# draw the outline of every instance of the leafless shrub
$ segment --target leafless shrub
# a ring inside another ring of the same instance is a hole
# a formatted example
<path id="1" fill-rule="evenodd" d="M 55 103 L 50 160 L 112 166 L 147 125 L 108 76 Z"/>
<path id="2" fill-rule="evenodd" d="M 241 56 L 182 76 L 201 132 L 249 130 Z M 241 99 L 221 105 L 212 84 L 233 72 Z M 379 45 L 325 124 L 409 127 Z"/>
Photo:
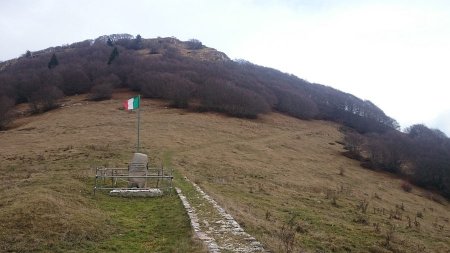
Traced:
<path id="1" fill-rule="evenodd" d="M 385 242 L 384 240 L 384 245 L 386 248 L 390 248 L 391 246 L 391 244 L 395 238 L 394 239 L 395 233 L 395 225 L 390 225 L 384 236 Z"/>
<path id="2" fill-rule="evenodd" d="M 282 245 L 283 252 L 289 253 L 293 252 L 295 246 L 295 242 L 296 232 L 298 225 L 296 221 L 296 215 L 292 215 L 292 216 L 288 221 L 283 224 L 280 230 L 279 235 Z"/>
<path id="3" fill-rule="evenodd" d="M 361 149 L 362 145 L 364 142 L 364 137 L 356 132 L 348 131 L 349 132 L 345 132 L 344 141 L 343 140 L 344 146 L 344 148 L 350 152 L 352 154 L 358 157 L 360 156 Z"/>
<path id="4" fill-rule="evenodd" d="M 403 211 L 405 211 L 405 207 L 403 201 L 400 205 L 396 205 L 397 208 Z"/>
<path id="5" fill-rule="evenodd" d="M 293 93 L 290 91 L 279 89 L 274 91 L 278 99 L 278 103 L 274 107 L 279 111 L 298 118 L 303 119 L 312 119 L 317 115 L 319 111 L 317 105 L 310 97 L 306 96 L 299 92 Z"/>
<path id="6" fill-rule="evenodd" d="M 347 186 L 347 187 L 342 184 L 338 186 L 337 187 L 336 193 L 339 195 L 347 195 L 347 196 L 351 194 L 352 190 L 351 187 Z"/>
<path id="7" fill-rule="evenodd" d="M 202 42 L 196 39 L 190 39 L 190 40 L 186 42 L 188 49 L 195 50 L 203 48 L 203 46 Z"/>
<path id="8" fill-rule="evenodd" d="M 443 197 L 431 192 L 430 191 L 427 195 L 428 198 L 433 201 L 442 205 L 444 205 L 444 204 L 446 201 Z M 433 211 L 432 209 L 434 208 L 431 208 L 431 211 Z"/>
<path id="9" fill-rule="evenodd" d="M 401 188 L 406 192 L 410 192 L 412 191 L 412 187 L 411 184 L 410 184 L 407 182 L 402 182 L 401 184 Z"/>
<path id="10" fill-rule="evenodd" d="M 91 92 L 88 99 L 96 101 L 102 100 L 109 99 L 112 97 L 113 87 L 117 87 L 120 83 L 120 80 L 116 75 L 112 74 L 106 77 L 102 77 L 95 80 L 94 81 L 94 85 L 91 89 Z"/>
<path id="11" fill-rule="evenodd" d="M 69 96 L 73 95 L 86 93 L 90 90 L 91 86 L 91 81 L 82 67 L 80 62 L 72 65 L 62 66 L 58 70 L 62 77 L 63 81 L 60 87 L 64 94 Z"/>
<path id="12" fill-rule="evenodd" d="M 417 221 L 417 217 L 415 217 L 414 224 L 416 228 L 420 228 L 420 224 L 421 226 L 420 222 Z"/>
<path id="13" fill-rule="evenodd" d="M 231 116 L 246 118 L 256 118 L 260 114 L 266 113 L 271 109 L 263 97 L 246 89 L 240 88 L 233 83 L 218 79 L 212 79 L 207 81 L 199 92 L 199 96 L 201 101 L 200 111 L 213 111 L 225 113 Z"/>
<path id="14" fill-rule="evenodd" d="M 365 215 L 358 215 L 354 220 L 353 218 L 353 222 L 360 224 L 366 225 L 369 224 L 369 221 L 367 216 Z"/>
<path id="15" fill-rule="evenodd" d="M 389 215 L 389 219 L 403 220 L 402 219 L 402 214 L 401 214 L 399 209 L 397 208 L 394 210 L 390 210 Z"/>
<path id="16" fill-rule="evenodd" d="M 174 76 L 171 80 L 167 85 L 166 92 L 166 97 L 171 100 L 170 101 L 170 106 L 176 108 L 188 108 L 189 106 L 189 100 L 191 99 L 192 95 L 195 85 L 190 81 L 183 78 L 179 76 Z"/>
<path id="17" fill-rule="evenodd" d="M 337 207 L 338 205 L 337 201 L 338 197 L 338 195 L 337 191 L 329 189 L 327 189 L 326 192 L 326 199 L 330 199 L 332 205 Z"/>
<path id="18" fill-rule="evenodd" d="M 5 129 L 12 119 L 12 117 L 11 110 L 14 104 L 14 101 L 11 99 L 5 96 L 0 96 L 0 130 Z"/>
<path id="19" fill-rule="evenodd" d="M 57 100 L 64 96 L 63 95 L 62 91 L 58 88 L 54 86 L 43 86 L 45 87 L 41 87 L 36 91 L 32 93 L 29 101 L 31 110 L 34 113 L 38 113 L 47 111 L 55 108 L 59 106 L 58 105 Z"/>
<path id="20" fill-rule="evenodd" d="M 417 244 L 417 252 L 424 252 L 426 248 L 425 246 L 421 244 Z"/>
<path id="21" fill-rule="evenodd" d="M 365 214 L 367 210 L 369 203 L 366 199 L 362 199 L 364 200 L 360 200 L 359 204 L 357 206 L 357 210 L 359 210 L 363 213 Z"/>
<path id="22" fill-rule="evenodd" d="M 377 222 L 378 223 L 373 223 L 373 225 L 375 233 L 377 233 L 377 234 L 381 232 L 380 228 L 380 224 Z"/>
<path id="23" fill-rule="evenodd" d="M 376 191 L 374 194 L 373 192 L 373 198 L 376 199 L 381 200 L 382 199 L 378 194 Z"/>

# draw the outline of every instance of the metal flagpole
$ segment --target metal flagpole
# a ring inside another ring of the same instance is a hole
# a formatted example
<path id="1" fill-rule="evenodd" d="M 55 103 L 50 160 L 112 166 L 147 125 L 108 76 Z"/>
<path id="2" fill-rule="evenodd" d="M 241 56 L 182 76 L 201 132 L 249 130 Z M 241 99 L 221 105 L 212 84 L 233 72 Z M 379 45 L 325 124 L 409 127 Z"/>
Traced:
<path id="1" fill-rule="evenodd" d="M 140 103 L 140 95 L 138 95 L 138 101 L 139 101 L 137 117 L 138 117 L 137 128 L 137 153 L 139 153 L 140 145 L 140 106 L 141 108 Z"/>

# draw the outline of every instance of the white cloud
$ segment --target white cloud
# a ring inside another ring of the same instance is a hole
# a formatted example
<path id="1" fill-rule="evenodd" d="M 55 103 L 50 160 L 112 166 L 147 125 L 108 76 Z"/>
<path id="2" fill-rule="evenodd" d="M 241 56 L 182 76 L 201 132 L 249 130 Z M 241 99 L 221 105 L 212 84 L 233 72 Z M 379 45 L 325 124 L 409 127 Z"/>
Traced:
<path id="1" fill-rule="evenodd" d="M 450 57 L 450 23 L 445 9 L 433 9 L 429 6 L 376 3 L 378 4 L 347 6 L 343 9 L 339 6 L 322 12 L 303 16 L 299 16 L 288 12 L 275 19 L 267 31 L 261 31 L 253 36 L 243 45 L 238 53 L 243 58 L 265 65 L 275 67 L 311 81 L 333 86 L 374 102 L 389 115 L 397 119 L 404 126 L 418 122 L 431 120 L 443 109 L 450 105 L 445 96 L 445 87 L 450 81 L 446 71 Z"/>
<path id="2" fill-rule="evenodd" d="M 449 138 L 450 136 L 450 107 L 448 110 L 441 113 L 434 119 L 427 124 L 428 125 L 433 128 L 437 128 L 444 132 Z"/>
<path id="3" fill-rule="evenodd" d="M 257 64 L 273 67 L 311 81 L 328 85 L 370 100 L 379 106 L 389 115 L 397 119 L 404 127 L 414 123 L 431 122 L 450 106 L 445 96 L 446 87 L 450 82 L 450 77 L 447 73 L 450 55 L 450 3 L 442 0 L 417 1 L 395 0 L 362 1 L 350 0 L 342 1 L 246 0 L 212 1 L 203 0 L 185 1 L 178 0 L 156 1 L 137 0 L 132 2 L 108 0 L 94 1 L 83 0 L 75 1 L 39 0 L 33 1 L 17 0 L 13 1 L 0 1 L 0 31 L 2 35 L 0 42 L 0 61 L 16 57 L 28 50 L 36 50 L 97 37 L 104 34 L 119 33 L 141 34 L 145 38 L 161 36 L 175 36 L 183 40 L 197 38 L 207 45 L 223 51 L 233 58 L 244 58 Z"/>

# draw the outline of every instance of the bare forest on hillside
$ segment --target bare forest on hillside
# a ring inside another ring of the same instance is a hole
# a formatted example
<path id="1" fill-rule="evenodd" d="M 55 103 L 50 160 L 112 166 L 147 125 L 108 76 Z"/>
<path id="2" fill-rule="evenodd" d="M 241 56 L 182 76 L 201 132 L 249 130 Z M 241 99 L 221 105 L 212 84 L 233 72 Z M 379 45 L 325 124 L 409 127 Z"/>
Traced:
<path id="1" fill-rule="evenodd" d="M 64 96 L 89 93 L 88 98 L 96 101 L 111 98 L 114 88 L 127 88 L 140 93 L 143 97 L 167 100 L 170 106 L 202 112 L 213 111 L 236 117 L 254 118 L 271 111 L 278 111 L 294 117 L 306 120 L 327 120 L 339 123 L 346 127 L 346 145 L 349 150 L 345 155 L 361 160 L 364 167 L 383 170 L 402 175 L 415 184 L 434 189 L 450 198 L 450 140 L 442 132 L 419 125 L 411 126 L 405 134 L 398 131 L 398 123 L 370 101 L 362 100 L 350 94 L 319 84 L 315 84 L 277 70 L 256 65 L 244 60 L 230 60 L 225 54 L 206 47 L 199 41 L 194 39 L 184 42 L 171 38 L 145 39 L 138 35 L 117 34 L 34 52 L 27 51 L 23 56 L 0 64 L 0 129 L 6 129 L 13 117 L 13 104 L 29 103 L 30 113 L 41 113 L 58 107 L 58 100 Z"/>

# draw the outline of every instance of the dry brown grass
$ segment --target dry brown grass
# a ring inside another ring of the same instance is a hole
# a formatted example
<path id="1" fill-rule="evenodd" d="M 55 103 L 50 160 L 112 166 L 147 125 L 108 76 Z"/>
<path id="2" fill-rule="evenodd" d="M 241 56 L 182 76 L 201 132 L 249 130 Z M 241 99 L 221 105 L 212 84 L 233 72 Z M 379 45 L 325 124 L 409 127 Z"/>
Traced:
<path id="1" fill-rule="evenodd" d="M 405 192 L 400 186 L 403 181 L 388 174 L 365 170 L 358 163 L 340 155 L 343 146 L 334 143 L 341 140 L 342 136 L 336 124 L 320 121 L 303 121 L 275 113 L 253 120 L 230 118 L 216 114 L 201 114 L 166 108 L 162 102 L 143 100 L 141 133 L 144 152 L 148 153 L 155 164 L 159 164 L 164 154 L 171 153 L 173 166 L 181 173 L 200 185 L 234 216 L 250 232 L 275 252 L 281 249 L 279 231 L 293 214 L 305 230 L 297 235 L 295 247 L 311 251 L 318 250 L 343 252 L 351 250 L 357 252 L 383 250 L 411 252 L 448 252 L 450 243 L 450 210 L 448 202 L 438 197 L 440 204 L 430 198 L 431 194 L 414 186 L 411 192 Z M 72 226 L 81 221 L 92 227 L 103 224 L 101 214 L 94 209 L 86 208 L 91 204 L 70 205 L 73 210 L 69 212 L 64 198 L 54 198 L 50 191 L 58 191 L 61 184 L 53 183 L 75 171 L 73 184 L 87 184 L 84 178 L 91 170 L 86 164 L 98 165 L 102 163 L 118 166 L 122 165 L 134 148 L 135 138 L 135 114 L 119 110 L 122 101 L 132 94 L 121 93 L 114 95 L 112 100 L 100 102 L 85 102 L 78 98 L 71 98 L 71 106 L 17 121 L 18 128 L 0 134 L 0 158 L 2 163 L 0 212 L 8 218 L 0 218 L 0 225 L 11 219 L 10 226 L 1 225 L 2 237 L 11 232 L 14 224 L 25 223 L 26 214 L 17 214 L 13 206 L 24 205 L 20 210 L 42 205 L 47 208 L 35 210 L 42 213 L 54 211 L 52 217 L 57 217 L 51 226 L 58 227 L 61 222 L 61 231 L 54 238 L 60 238 L 65 226 Z M 423 212 L 423 219 L 417 218 L 419 225 L 408 228 L 407 216 L 414 218 L 418 212 Z M 388 249 L 385 245 L 385 235 L 393 225 L 396 229 Z M 26 164 L 37 164 L 44 167 L 24 170 L 15 165 Z M 366 213 L 362 213 L 357 207 L 365 199 L 368 203 Z M 78 193 L 63 189 L 70 199 L 77 199 Z M 91 232 L 79 230 L 73 237 L 79 238 Z M 401 213 L 402 219 L 390 218 L 390 212 Z M 31 191 L 38 191 L 39 200 L 32 200 Z M 333 192 L 335 204 L 326 198 L 328 192 Z M 367 219 L 368 225 L 356 222 L 362 218 Z M 52 175 L 47 175 L 45 167 L 52 169 Z M 395 210 L 402 202 L 405 210 Z M 338 174 L 342 168 L 346 171 L 344 177 Z M 83 186 L 73 186 L 74 189 L 87 189 Z M 63 160 L 64 168 L 59 167 Z"/>
<path id="2" fill-rule="evenodd" d="M 54 249 L 55 245 L 66 247 L 70 247 L 84 241 L 92 241 L 99 240 L 105 236 L 104 232 L 108 230 L 106 218 L 99 210 L 86 203 L 86 201 L 80 197 L 74 196 L 67 196 L 67 199 L 42 186 L 43 187 L 30 187 L 23 191 L 17 190 L 17 195 L 9 193 L 6 195 L 15 199 L 6 200 L 8 204 L 0 209 L 2 233 L 0 232 L 1 249 L 11 251 L 36 251 L 44 248 L 49 249 Z M 65 245 L 57 245 L 61 243 Z"/>

